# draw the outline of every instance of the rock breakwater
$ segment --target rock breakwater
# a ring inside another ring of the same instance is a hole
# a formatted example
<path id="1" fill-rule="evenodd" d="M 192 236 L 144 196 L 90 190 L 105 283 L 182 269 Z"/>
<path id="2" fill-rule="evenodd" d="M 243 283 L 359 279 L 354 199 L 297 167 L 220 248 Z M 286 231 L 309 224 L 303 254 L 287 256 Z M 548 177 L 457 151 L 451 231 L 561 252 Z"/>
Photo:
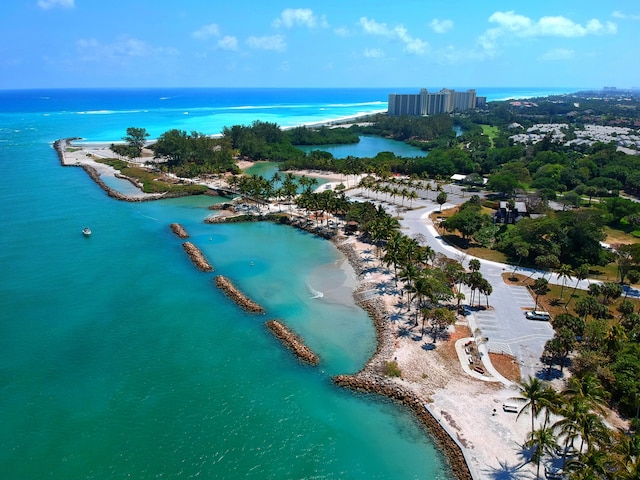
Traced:
<path id="1" fill-rule="evenodd" d="M 183 247 L 185 251 L 188 255 L 196 267 L 200 270 L 206 272 L 210 272 L 214 271 L 213 267 L 211 266 L 202 253 L 193 243 L 189 242 L 183 243 Z"/>
<path id="2" fill-rule="evenodd" d="M 242 308 L 247 311 L 253 313 L 264 313 L 264 309 L 259 305 L 244 294 L 227 278 L 219 274 L 215 279 L 216 285 L 231 299 Z"/>
<path id="3" fill-rule="evenodd" d="M 269 320 L 265 325 L 286 347 L 294 353 L 299 360 L 314 366 L 319 364 L 319 358 L 309 347 L 305 345 L 302 339 L 277 320 Z"/>
<path id="4" fill-rule="evenodd" d="M 180 238 L 187 238 L 190 236 L 189 235 L 183 227 L 183 226 L 178 223 L 171 223 L 170 227 L 174 234 L 175 234 Z"/>

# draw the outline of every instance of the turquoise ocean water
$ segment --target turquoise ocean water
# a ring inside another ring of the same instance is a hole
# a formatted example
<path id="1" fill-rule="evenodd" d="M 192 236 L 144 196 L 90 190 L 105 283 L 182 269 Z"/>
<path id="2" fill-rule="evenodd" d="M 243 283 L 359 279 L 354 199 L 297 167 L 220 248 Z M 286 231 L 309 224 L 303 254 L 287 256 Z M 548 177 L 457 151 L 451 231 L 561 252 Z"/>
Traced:
<path id="1" fill-rule="evenodd" d="M 259 119 L 289 126 L 385 109 L 387 90 L 187 90 L 84 90 L 0 91 L 0 222 L 3 227 L 0 254 L 0 470 L 4 479 L 194 478 L 451 478 L 441 455 L 408 414 L 388 402 L 354 395 L 331 385 L 331 375 L 358 371 L 376 348 L 371 320 L 351 300 L 349 272 L 334 245 L 291 228 L 267 223 L 213 226 L 204 224 L 212 198 L 191 198 L 142 203 L 112 201 L 80 168 L 61 168 L 50 143 L 60 137 L 81 137 L 89 141 L 117 141 L 129 126 L 145 127 L 154 137 L 171 128 L 219 133 L 223 127 Z M 229 277 L 267 310 L 265 317 L 246 314 L 214 288 L 213 275 L 196 271 L 168 227 L 171 222 L 182 223 L 219 273 Z M 320 368 L 302 367 L 262 326 L 267 318 L 279 318 L 296 330 L 321 357 Z M 79 231 L 88 224 L 95 233 L 86 239 Z M 518 92 L 497 89 L 494 99 Z"/>

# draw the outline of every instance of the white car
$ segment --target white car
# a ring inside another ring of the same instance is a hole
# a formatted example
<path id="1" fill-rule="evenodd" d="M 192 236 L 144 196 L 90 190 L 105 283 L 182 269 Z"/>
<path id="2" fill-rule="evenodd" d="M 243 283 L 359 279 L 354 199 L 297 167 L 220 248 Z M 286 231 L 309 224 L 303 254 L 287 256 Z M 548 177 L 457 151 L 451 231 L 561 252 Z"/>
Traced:
<path id="1" fill-rule="evenodd" d="M 547 312 L 534 310 L 532 311 L 528 311 L 525 315 L 527 319 L 534 320 L 549 321 L 551 318 L 549 313 Z"/>

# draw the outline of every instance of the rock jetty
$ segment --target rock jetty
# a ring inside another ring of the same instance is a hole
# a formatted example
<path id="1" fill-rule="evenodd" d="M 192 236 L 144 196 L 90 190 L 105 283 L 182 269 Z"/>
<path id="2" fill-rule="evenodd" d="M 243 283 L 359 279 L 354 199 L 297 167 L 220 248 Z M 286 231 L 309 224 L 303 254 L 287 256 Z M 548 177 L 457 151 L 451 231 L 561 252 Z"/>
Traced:
<path id="1" fill-rule="evenodd" d="M 195 266 L 200 270 L 206 272 L 210 272 L 214 271 L 213 267 L 211 266 L 202 253 L 193 243 L 189 242 L 183 243 L 183 247 L 185 251 L 191 259 Z"/>
<path id="2" fill-rule="evenodd" d="M 265 325 L 286 347 L 294 353 L 299 360 L 314 366 L 319 364 L 319 358 L 309 347 L 305 345 L 302 339 L 277 320 L 269 320 Z"/>
<path id="3" fill-rule="evenodd" d="M 338 386 L 363 393 L 382 395 L 396 402 L 412 411 L 418 420 L 433 437 L 446 457 L 453 472 L 459 480 L 473 480 L 461 447 L 433 415 L 426 401 L 413 391 L 383 374 L 385 365 L 387 360 L 393 358 L 394 346 L 393 333 L 390 326 L 387 308 L 379 297 L 368 298 L 363 294 L 378 287 L 373 283 L 361 283 L 354 295 L 357 304 L 366 311 L 373 322 L 376 331 L 377 343 L 376 351 L 361 371 L 354 375 L 340 375 L 333 378 L 333 382 Z M 351 244 L 336 243 L 338 249 L 342 251 L 358 275 L 361 276 L 367 267 Z"/>
<path id="4" fill-rule="evenodd" d="M 171 223 L 170 227 L 174 234 L 175 234 L 180 238 L 189 238 L 189 235 L 183 227 L 183 226 L 178 223 Z"/>
<path id="5" fill-rule="evenodd" d="M 219 288 L 231 299 L 242 308 L 247 311 L 253 313 L 264 313 L 264 309 L 245 295 L 227 278 L 221 275 L 220 275 L 215 278 L 215 282 L 218 288 Z"/>
<path id="6" fill-rule="evenodd" d="M 388 378 L 370 373 L 366 374 L 362 373 L 354 376 L 338 375 L 332 379 L 335 384 L 342 387 L 363 393 L 383 395 L 402 405 L 412 411 L 421 423 L 427 429 L 449 461 L 450 466 L 457 478 L 461 480 L 473 480 L 465 459 L 460 447 L 442 427 L 429 411 L 427 405 L 417 394 Z"/>

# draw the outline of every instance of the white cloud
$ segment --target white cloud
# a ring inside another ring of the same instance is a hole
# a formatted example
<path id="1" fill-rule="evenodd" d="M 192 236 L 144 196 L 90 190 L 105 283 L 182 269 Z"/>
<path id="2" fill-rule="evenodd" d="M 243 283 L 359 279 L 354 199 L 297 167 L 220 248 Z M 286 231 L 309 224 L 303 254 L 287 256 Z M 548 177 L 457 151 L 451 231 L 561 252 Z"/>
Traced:
<path id="1" fill-rule="evenodd" d="M 251 48 L 263 50 L 280 51 L 284 51 L 287 47 L 284 36 L 277 34 L 279 35 L 257 37 L 255 36 L 250 36 L 246 42 Z"/>
<path id="2" fill-rule="evenodd" d="M 218 47 L 224 50 L 232 50 L 234 51 L 238 49 L 238 42 L 236 37 L 234 36 L 227 36 L 229 35 L 225 36 L 217 42 Z"/>
<path id="3" fill-rule="evenodd" d="M 513 11 L 507 12 L 496 12 L 489 17 L 489 22 L 494 23 L 498 25 L 497 29 L 502 33 L 512 33 L 520 37 L 535 37 L 546 36 L 569 37 L 582 37 L 588 35 L 616 34 L 617 30 L 616 24 L 612 22 L 603 23 L 599 20 L 595 19 L 591 19 L 584 25 L 579 24 L 565 17 L 559 16 L 545 16 L 536 21 L 522 15 L 518 15 Z"/>
<path id="4" fill-rule="evenodd" d="M 626 14 L 622 12 L 616 10 L 616 11 L 612 12 L 612 16 L 615 18 L 621 19 L 640 20 L 640 15 L 636 14 L 637 15 L 630 14 Z"/>
<path id="5" fill-rule="evenodd" d="M 401 41 L 405 46 L 404 51 L 408 53 L 417 54 L 423 54 L 428 50 L 429 44 L 421 39 L 412 37 L 403 25 L 398 25 L 392 28 L 388 27 L 386 23 L 379 23 L 372 19 L 368 19 L 367 17 L 360 17 L 359 24 L 365 33 L 373 35 L 382 36 L 387 38 Z"/>
<path id="6" fill-rule="evenodd" d="M 75 8 L 74 0 L 38 0 L 37 5 L 41 8 L 46 10 L 57 7 L 70 8 Z"/>
<path id="7" fill-rule="evenodd" d="M 338 36 L 341 37 L 345 37 L 349 36 L 351 32 L 349 30 L 347 27 L 341 26 L 343 27 L 338 27 L 334 29 L 334 33 Z"/>
<path id="8" fill-rule="evenodd" d="M 384 57 L 384 52 L 380 49 L 366 49 L 363 53 L 364 57 L 369 58 L 380 58 Z"/>
<path id="9" fill-rule="evenodd" d="M 272 22 L 272 25 L 277 28 L 283 27 L 290 28 L 297 26 L 305 26 L 311 28 L 315 28 L 319 26 L 324 27 L 328 26 L 325 16 L 318 18 L 311 9 L 296 9 L 288 8 L 283 11 L 280 16 Z"/>
<path id="10" fill-rule="evenodd" d="M 453 21 L 446 19 L 442 20 L 435 18 L 429 23 L 430 28 L 436 33 L 443 34 L 447 32 L 453 28 Z"/>
<path id="11" fill-rule="evenodd" d="M 557 48 L 548 51 L 538 58 L 542 61 L 561 61 L 573 59 L 575 55 L 575 51 L 571 49 Z"/>
<path id="12" fill-rule="evenodd" d="M 212 37 L 216 37 L 220 35 L 220 33 L 218 25 L 214 23 L 206 25 L 201 27 L 197 30 L 192 33 L 193 37 L 200 40 L 205 40 Z"/>
<path id="13" fill-rule="evenodd" d="M 591 19 L 584 25 L 577 23 L 572 20 L 562 16 L 546 16 L 536 20 L 517 14 L 513 11 L 503 12 L 498 11 L 489 16 L 489 21 L 497 27 L 487 29 L 483 34 L 478 37 L 477 42 L 479 49 L 475 54 L 480 58 L 493 56 L 497 53 L 501 39 L 509 36 L 519 38 L 553 37 L 576 38 L 592 35 L 604 35 L 617 33 L 617 25 L 609 21 L 603 23 L 597 19 Z"/>
<path id="14" fill-rule="evenodd" d="M 84 39 L 80 39 L 77 43 L 80 53 L 80 59 L 86 61 L 99 61 L 103 59 L 115 61 L 156 55 L 173 55 L 178 54 L 178 50 L 171 48 L 153 47 L 144 41 L 126 36 L 121 36 L 114 42 L 110 44 L 103 44 L 94 38 Z"/>

